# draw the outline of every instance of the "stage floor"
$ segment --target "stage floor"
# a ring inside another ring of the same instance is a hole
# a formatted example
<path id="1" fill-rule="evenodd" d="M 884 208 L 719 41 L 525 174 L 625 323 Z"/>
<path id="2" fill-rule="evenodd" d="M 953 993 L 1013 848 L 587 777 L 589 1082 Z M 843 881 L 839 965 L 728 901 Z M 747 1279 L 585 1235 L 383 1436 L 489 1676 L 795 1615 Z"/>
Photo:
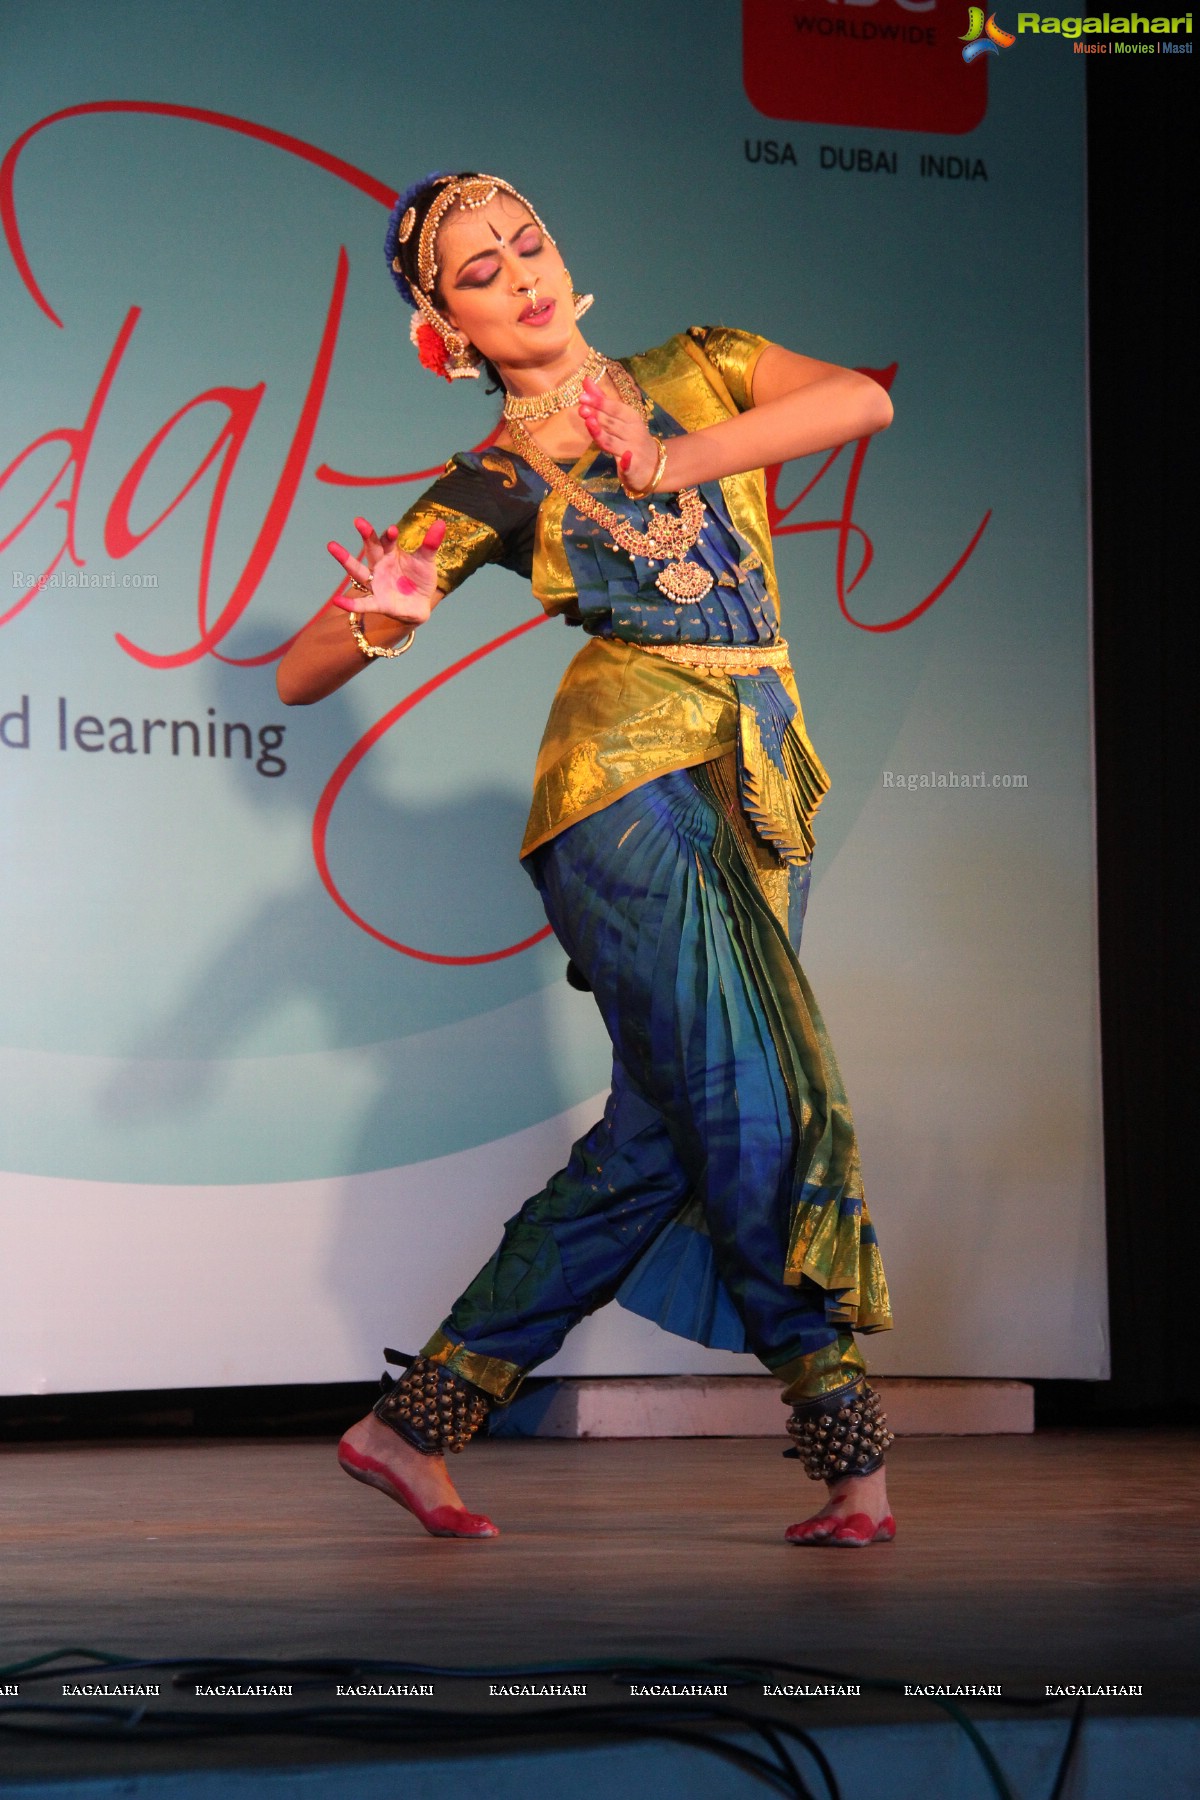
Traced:
<path id="1" fill-rule="evenodd" d="M 794 1549 L 780 1541 L 785 1525 L 809 1511 L 816 1488 L 768 1441 L 507 1441 L 477 1444 L 455 1466 L 465 1499 L 495 1517 L 504 1535 L 489 1543 L 432 1540 L 396 1505 L 341 1475 L 329 1445 L 294 1441 L 7 1447 L 2 1453 L 3 1663 L 71 1644 L 133 1657 L 377 1658 L 461 1667 L 634 1659 L 766 1658 L 913 1683 L 1002 1683 L 1008 1696 L 1039 1694 L 1044 1683 L 1141 1684 L 1142 1697 L 1093 1701 L 1093 1710 L 1155 1715 L 1200 1711 L 1195 1628 L 1200 1605 L 1200 1533 L 1195 1502 L 1200 1440 L 1150 1435 L 1081 1432 L 1006 1438 L 900 1440 L 889 1457 L 898 1540 L 860 1552 Z M 930 1716 L 920 1701 L 874 1696 L 821 1711 L 838 1721 Z M 20 1748 L 21 1771 L 65 1765 L 61 1756 Z"/>

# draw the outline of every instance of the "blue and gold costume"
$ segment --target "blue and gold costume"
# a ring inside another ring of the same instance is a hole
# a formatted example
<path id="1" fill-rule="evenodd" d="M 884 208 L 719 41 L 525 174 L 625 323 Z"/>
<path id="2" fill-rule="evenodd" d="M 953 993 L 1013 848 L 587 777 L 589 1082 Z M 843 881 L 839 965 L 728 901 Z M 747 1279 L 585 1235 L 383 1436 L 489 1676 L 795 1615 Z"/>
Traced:
<path id="1" fill-rule="evenodd" d="M 754 1351 L 796 1401 L 843 1390 L 864 1372 L 852 1333 L 890 1325 L 887 1288 L 862 1189 L 854 1126 L 825 1026 L 797 959 L 811 864 L 813 816 L 829 782 L 807 737 L 780 627 L 763 477 L 758 470 L 703 486 L 706 522 L 690 555 L 713 579 L 701 600 L 673 601 L 656 588 L 654 566 L 614 545 L 604 527 L 577 511 L 513 450 L 460 454 L 400 523 L 400 546 L 415 549 L 435 517 L 449 527 L 438 553 L 439 586 L 447 592 L 489 560 L 528 576 L 541 604 L 587 634 L 554 699 L 535 771 L 533 802 L 521 852 L 558 938 L 592 989 L 614 1045 L 613 1087 L 603 1118 L 574 1147 L 568 1164 L 507 1223 L 501 1244 L 422 1353 L 499 1401 L 511 1399 L 524 1375 L 555 1353 L 571 1326 L 612 1298 L 674 1332 L 714 1347 Z M 716 423 L 751 405 L 753 368 L 766 340 L 727 328 L 696 328 L 624 364 L 653 405 L 649 429 L 663 438 Z M 644 530 L 649 503 L 625 497 L 611 456 L 589 450 L 570 474 Z"/>

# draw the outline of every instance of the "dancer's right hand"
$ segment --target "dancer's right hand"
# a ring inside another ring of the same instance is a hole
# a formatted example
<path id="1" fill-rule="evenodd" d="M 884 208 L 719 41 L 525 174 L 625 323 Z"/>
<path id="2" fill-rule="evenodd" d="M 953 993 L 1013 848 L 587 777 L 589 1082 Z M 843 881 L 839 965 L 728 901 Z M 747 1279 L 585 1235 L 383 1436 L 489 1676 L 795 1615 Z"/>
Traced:
<path id="1" fill-rule="evenodd" d="M 333 540 L 326 546 L 348 577 L 372 589 L 369 594 L 352 593 L 335 597 L 334 603 L 346 611 L 382 613 L 412 627 L 422 624 L 429 618 L 438 590 L 436 552 L 446 534 L 445 520 L 434 520 L 416 552 L 396 548 L 397 526 L 390 526 L 380 539 L 367 519 L 354 521 L 364 540 L 358 557 Z"/>

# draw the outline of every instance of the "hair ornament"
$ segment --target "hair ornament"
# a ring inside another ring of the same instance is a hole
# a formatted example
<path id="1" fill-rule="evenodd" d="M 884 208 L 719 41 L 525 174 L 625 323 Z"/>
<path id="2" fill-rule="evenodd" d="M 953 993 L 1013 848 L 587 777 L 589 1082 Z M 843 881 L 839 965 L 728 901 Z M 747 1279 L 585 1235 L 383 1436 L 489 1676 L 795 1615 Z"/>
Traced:
<path id="1" fill-rule="evenodd" d="M 415 202 L 427 188 L 437 183 L 452 180 L 452 176 L 446 172 L 434 172 L 421 178 L 398 196 L 389 216 L 384 249 L 391 276 L 401 296 L 409 306 L 416 307 L 417 303 L 403 270 L 398 252 L 400 243 L 407 242 L 415 223 Z M 406 231 L 401 235 L 405 220 L 409 220 Z"/>
<path id="2" fill-rule="evenodd" d="M 440 333 L 422 318 L 419 312 L 414 312 L 410 327 L 410 339 L 417 351 L 421 366 L 449 381 L 452 377 L 449 372 L 449 352 L 446 342 Z"/>

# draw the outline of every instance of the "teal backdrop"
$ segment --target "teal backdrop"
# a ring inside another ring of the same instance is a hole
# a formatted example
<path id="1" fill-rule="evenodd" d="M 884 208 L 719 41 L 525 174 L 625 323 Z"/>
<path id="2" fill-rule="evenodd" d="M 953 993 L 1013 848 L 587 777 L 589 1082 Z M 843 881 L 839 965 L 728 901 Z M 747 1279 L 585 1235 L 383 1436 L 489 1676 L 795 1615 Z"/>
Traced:
<path id="1" fill-rule="evenodd" d="M 802 1 L 840 58 L 824 119 L 801 80 L 814 28 L 785 45 L 798 77 L 761 93 L 762 4 L 559 9 L 411 4 L 210 4 L 168 16 L 142 0 L 6 7 L 0 26 L 3 177 L 0 643 L 0 1071 L 0 1386 L 11 1392 L 350 1377 L 372 1372 L 380 1339 L 414 1341 L 435 1324 L 519 1203 L 596 1113 L 608 1078 L 604 1032 L 546 938 L 535 892 L 516 861 L 537 744 L 557 677 L 578 645 L 505 571 L 483 571 L 445 605 L 413 650 L 313 709 L 283 709 L 273 687 L 279 650 L 336 586 L 325 540 L 397 517 L 452 451 L 480 443 L 496 424 L 495 397 L 420 370 L 381 253 L 393 193 L 427 169 L 478 167 L 504 174 L 535 201 L 595 304 L 587 332 L 610 355 L 642 349 L 695 322 L 739 325 L 887 381 L 897 420 L 879 441 L 771 472 L 779 577 L 810 730 L 834 782 L 822 814 L 807 955 L 855 1104 L 900 1326 L 873 1346 L 876 1367 L 907 1373 L 1100 1376 L 1106 1372 L 1089 698 L 1082 59 L 1043 36 L 963 64 L 967 9 L 942 0 Z M 596 1371 L 750 1367 L 605 1313 L 582 1328 L 555 1366 Z M 925 73 L 859 29 L 868 18 L 933 35 Z M 865 92 L 877 112 L 845 122 L 837 97 Z"/>

